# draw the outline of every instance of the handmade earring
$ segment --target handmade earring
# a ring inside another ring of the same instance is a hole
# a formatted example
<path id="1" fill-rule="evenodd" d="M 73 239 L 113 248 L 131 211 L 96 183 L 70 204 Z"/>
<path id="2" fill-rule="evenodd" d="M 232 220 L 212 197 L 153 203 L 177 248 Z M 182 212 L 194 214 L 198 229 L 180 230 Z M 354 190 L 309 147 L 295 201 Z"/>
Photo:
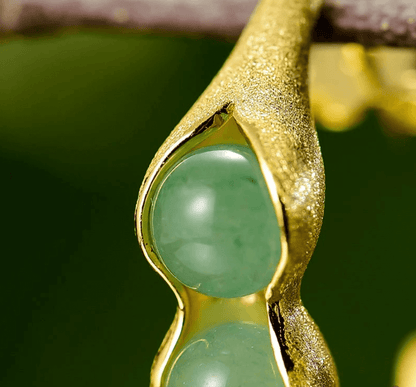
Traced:
<path id="1" fill-rule="evenodd" d="M 194 387 L 283 386 L 339 386 L 334 363 L 321 333 L 301 303 L 300 296 L 301 279 L 315 247 L 321 227 L 324 205 L 324 172 L 320 149 L 309 107 L 307 79 L 307 70 L 311 31 L 321 3 L 317 0 L 262 0 L 232 53 L 217 76 L 159 149 L 150 165 L 140 190 L 136 211 L 136 225 L 139 242 L 148 261 L 170 286 L 178 299 L 178 309 L 173 323 L 163 342 L 152 367 L 151 387 L 190 386 Z"/>

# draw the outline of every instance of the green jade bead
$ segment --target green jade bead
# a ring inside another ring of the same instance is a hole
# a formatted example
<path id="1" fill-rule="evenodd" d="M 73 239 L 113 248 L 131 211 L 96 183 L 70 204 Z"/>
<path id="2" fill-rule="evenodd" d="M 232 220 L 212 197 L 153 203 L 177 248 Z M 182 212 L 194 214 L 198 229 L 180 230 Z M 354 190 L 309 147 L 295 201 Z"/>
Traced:
<path id="1" fill-rule="evenodd" d="M 271 281 L 281 256 L 280 230 L 273 205 L 256 157 L 249 147 L 235 144 L 221 144 L 198 149 L 190 153 L 176 163 L 167 174 L 156 191 L 151 211 L 151 230 L 154 246 L 159 257 L 166 267 L 181 283 L 206 295 L 224 298 L 239 297 L 254 293 L 266 287 Z"/>
<path id="2" fill-rule="evenodd" d="M 180 353 L 167 377 L 167 387 L 284 387 L 283 381 L 277 368 L 270 341 L 268 329 L 264 326 L 248 323 L 234 322 L 218 326 L 191 339 Z"/>

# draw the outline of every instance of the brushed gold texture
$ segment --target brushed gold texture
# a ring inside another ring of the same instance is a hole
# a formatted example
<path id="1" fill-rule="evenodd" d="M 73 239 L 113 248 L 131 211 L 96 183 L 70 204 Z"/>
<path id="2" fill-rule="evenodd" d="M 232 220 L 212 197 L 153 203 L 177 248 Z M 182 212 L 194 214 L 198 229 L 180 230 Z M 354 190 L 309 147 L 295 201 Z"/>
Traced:
<path id="1" fill-rule="evenodd" d="M 318 328 L 303 306 L 300 297 L 301 279 L 317 242 L 324 212 L 325 177 L 320 148 L 309 105 L 307 72 L 311 32 L 321 4 L 314 0 L 263 0 L 258 5 L 249 23 L 223 67 L 208 87 L 158 150 L 147 171 L 140 190 L 136 210 L 136 228 L 139 242 L 148 261 L 170 286 L 178 299 L 177 314 L 152 367 L 151 387 L 162 387 L 166 385 L 166 375 L 185 342 L 197 332 L 224 321 L 250 321 L 269 326 L 272 345 L 280 372 L 287 387 L 308 386 L 339 386 L 337 372 L 329 350 Z M 272 281 L 265 290 L 245 297 L 230 299 L 221 299 L 205 296 L 183 285 L 173 277 L 160 261 L 152 244 L 149 227 L 149 212 L 153 195 L 165 172 L 181 157 L 197 147 L 223 142 L 246 143 L 254 150 L 267 185 L 281 230 L 282 255 Z"/>

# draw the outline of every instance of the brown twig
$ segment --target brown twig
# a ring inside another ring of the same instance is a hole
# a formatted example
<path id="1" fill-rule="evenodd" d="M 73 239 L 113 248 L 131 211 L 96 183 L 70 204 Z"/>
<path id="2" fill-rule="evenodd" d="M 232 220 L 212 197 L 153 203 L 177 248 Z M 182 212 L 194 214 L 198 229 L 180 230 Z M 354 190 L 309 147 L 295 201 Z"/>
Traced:
<path id="1" fill-rule="evenodd" d="M 52 31 L 71 26 L 86 26 L 115 27 L 123 30 L 185 33 L 235 38 L 240 34 L 257 2 L 256 0 L 79 0 L 0 0 L 0 33 L 5 34 L 13 34 L 30 35 Z M 416 2 L 412 0 L 325 0 L 321 17 L 315 30 L 314 41 L 337 42 L 357 42 L 369 45 L 416 46 Z"/>

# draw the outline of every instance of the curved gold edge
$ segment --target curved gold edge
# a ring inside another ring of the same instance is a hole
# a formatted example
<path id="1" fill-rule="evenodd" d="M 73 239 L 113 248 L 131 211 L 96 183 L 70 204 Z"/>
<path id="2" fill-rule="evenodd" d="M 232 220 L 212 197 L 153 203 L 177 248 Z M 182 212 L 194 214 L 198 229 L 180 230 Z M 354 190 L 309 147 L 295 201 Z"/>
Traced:
<path id="1" fill-rule="evenodd" d="M 197 127 L 190 135 L 174 144 L 170 148 L 163 157 L 158 162 L 152 173 L 149 173 L 150 166 L 140 188 L 139 195 L 135 210 L 135 232 L 145 257 L 151 266 L 165 281 L 170 286 L 178 301 L 179 309 L 184 310 L 184 302 L 181 293 L 184 293 L 186 288 L 170 274 L 163 264 L 161 263 L 151 242 L 149 223 L 150 208 L 152 203 L 152 198 L 159 186 L 165 175 L 160 172 L 167 171 L 182 157 L 186 154 L 191 151 L 212 134 L 217 129 L 224 124 L 229 113 L 229 105 L 227 104 L 208 119 Z"/>
<path id="2" fill-rule="evenodd" d="M 170 359 L 180 335 L 182 331 L 184 320 L 184 311 L 178 308 L 173 321 L 161 344 L 157 353 L 154 359 L 151 369 L 150 382 L 151 380 L 150 386 L 152 387 L 161 386 L 161 382 L 163 379 L 163 374 Z"/>
<path id="3" fill-rule="evenodd" d="M 289 387 L 335 387 L 340 386 L 335 364 L 323 336 L 318 327 L 302 304 L 301 299 L 293 300 L 286 300 L 288 299 L 268 305 L 269 317 L 271 328 L 271 335 L 275 335 L 277 341 L 279 345 L 280 353 L 285 369 L 288 375 L 289 383 Z"/>
<path id="4" fill-rule="evenodd" d="M 279 369 L 287 387 L 335 387 L 339 385 L 336 367 L 326 343 L 319 329 L 302 304 L 300 297 L 301 280 L 314 248 L 317 238 L 313 240 L 311 245 L 311 235 L 315 235 L 316 227 L 320 227 L 320 219 L 316 225 L 298 219 L 305 213 L 305 208 L 310 206 L 309 200 L 302 204 L 295 198 L 289 196 L 282 185 L 279 174 L 271 171 L 261 144 L 256 133 L 256 128 L 236 119 L 244 135 L 258 157 L 263 174 L 270 193 L 279 223 L 283 232 L 281 240 L 282 248 L 282 255 L 274 276 L 266 291 L 266 299 L 272 346 Z M 322 163 L 318 161 L 316 169 L 309 174 L 318 174 L 321 185 L 323 182 L 323 170 Z M 291 192 L 295 192 L 296 180 Z M 319 194 L 314 197 L 321 197 L 323 206 L 323 198 Z M 301 245 L 303 250 L 299 249 Z"/>

